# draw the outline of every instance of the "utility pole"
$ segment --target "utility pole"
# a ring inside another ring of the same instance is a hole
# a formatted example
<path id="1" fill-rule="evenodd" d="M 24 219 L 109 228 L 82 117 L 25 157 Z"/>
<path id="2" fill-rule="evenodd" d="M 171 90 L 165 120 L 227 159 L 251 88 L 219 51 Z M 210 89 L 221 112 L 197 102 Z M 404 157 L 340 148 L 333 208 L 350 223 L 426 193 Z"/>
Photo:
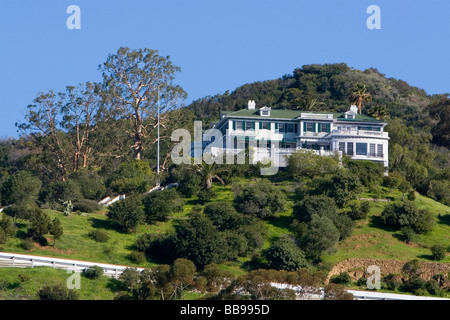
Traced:
<path id="1" fill-rule="evenodd" d="M 159 92 L 159 84 L 157 87 L 157 111 L 157 154 L 157 166 L 158 182 L 159 184 L 160 162 L 160 111 Z"/>

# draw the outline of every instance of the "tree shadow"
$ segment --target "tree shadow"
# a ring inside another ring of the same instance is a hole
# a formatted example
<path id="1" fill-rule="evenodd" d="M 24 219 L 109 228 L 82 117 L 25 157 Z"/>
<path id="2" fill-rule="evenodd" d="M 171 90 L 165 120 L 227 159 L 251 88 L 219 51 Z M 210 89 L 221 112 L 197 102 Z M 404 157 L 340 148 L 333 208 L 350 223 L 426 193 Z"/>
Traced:
<path id="1" fill-rule="evenodd" d="M 439 219 L 438 223 L 440 224 L 444 224 L 450 226 L 450 214 L 444 214 L 446 215 L 442 215 L 437 219 Z"/>
<path id="2" fill-rule="evenodd" d="M 393 232 L 397 231 L 395 228 L 389 227 L 385 225 L 381 217 L 382 216 L 371 216 L 369 219 L 369 226 L 373 228 L 377 228 L 388 232 Z"/>
<path id="3" fill-rule="evenodd" d="M 106 286 L 111 292 L 115 293 L 120 292 L 125 290 L 124 284 L 119 280 L 114 278 L 110 278 L 106 285 Z"/>
<path id="4" fill-rule="evenodd" d="M 436 262 L 433 257 L 433 255 L 429 254 L 421 254 L 423 255 L 419 255 L 418 258 L 423 259 L 429 260 L 435 262 Z"/>
<path id="5" fill-rule="evenodd" d="M 119 230 L 114 224 L 107 220 L 100 219 L 98 218 L 93 217 L 89 218 L 90 223 L 91 221 L 91 226 L 96 229 L 100 229 L 111 230 L 117 231 L 121 233 L 126 233 Z"/>
<path id="6" fill-rule="evenodd" d="M 277 217 L 268 221 L 267 222 L 273 226 L 276 227 L 280 228 L 284 228 L 288 229 L 292 223 L 294 219 L 294 217 L 290 216 L 279 216 L 281 217 Z"/>
<path id="7" fill-rule="evenodd" d="M 7 287 L 8 290 L 13 290 L 19 287 L 20 286 L 20 282 L 12 282 L 14 283 L 9 283 Z"/>

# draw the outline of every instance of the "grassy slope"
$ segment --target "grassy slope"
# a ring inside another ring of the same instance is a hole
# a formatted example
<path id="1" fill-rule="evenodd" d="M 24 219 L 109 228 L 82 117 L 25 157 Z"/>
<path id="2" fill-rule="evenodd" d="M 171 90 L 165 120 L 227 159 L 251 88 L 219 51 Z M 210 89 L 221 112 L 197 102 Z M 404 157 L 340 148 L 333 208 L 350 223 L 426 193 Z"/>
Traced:
<path id="1" fill-rule="evenodd" d="M 40 267 L 23 269 L 15 268 L 0 268 L 0 300 L 22 300 L 20 299 L 30 300 L 37 299 L 37 293 L 43 286 L 61 284 L 65 286 L 67 279 L 72 275 L 63 270 Z M 78 293 L 80 300 L 110 300 L 114 299 L 115 280 L 107 277 L 103 277 L 93 280 L 81 276 L 80 283 L 80 289 L 75 291 Z M 19 274 L 26 275 L 29 279 L 21 283 L 18 276 Z"/>
<path id="2" fill-rule="evenodd" d="M 2 247 L 3 251 L 41 255 L 125 265 L 135 265 L 127 257 L 132 250 L 136 237 L 143 233 L 150 232 L 165 233 L 173 228 L 174 220 L 141 227 L 135 232 L 130 234 L 118 232 L 109 223 L 104 213 L 64 216 L 60 212 L 47 211 L 52 218 L 58 216 L 63 224 L 64 234 L 61 239 L 56 242 L 56 246 L 41 247 L 37 246 L 32 251 L 25 251 L 21 247 L 19 238 L 10 239 Z M 428 198 L 418 195 L 416 201 L 419 208 L 430 210 L 434 215 L 437 223 L 433 231 L 425 235 L 419 236 L 416 241 L 408 245 L 398 239 L 395 231 L 384 228 L 380 222 L 379 216 L 386 202 L 371 202 L 371 211 L 367 220 L 358 221 L 352 236 L 339 244 L 337 252 L 324 257 L 324 262 L 330 265 L 351 257 L 408 260 L 415 258 L 424 259 L 430 259 L 430 246 L 436 243 L 443 243 L 450 247 L 450 208 Z M 269 234 L 262 248 L 267 249 L 273 240 L 283 234 L 290 233 L 289 226 L 293 222 L 292 207 L 295 201 L 294 187 L 290 182 L 276 185 L 285 191 L 288 201 L 286 211 L 279 214 L 277 219 L 267 222 Z M 110 240 L 106 243 L 98 243 L 86 236 L 94 227 L 106 230 L 110 236 Z M 230 186 L 223 186 L 215 184 L 214 189 L 219 195 L 214 201 L 224 200 L 230 201 L 234 198 Z M 244 272 L 240 265 L 249 258 L 243 258 L 236 262 L 224 263 L 222 267 L 231 271 L 236 274 L 240 274 Z M 197 202 L 195 198 L 189 198 L 183 212 L 174 214 L 174 218 L 182 218 L 186 216 Z M 141 267 L 153 267 L 155 262 L 145 262 Z M 401 198 L 399 192 L 391 192 L 390 196 Z M 442 216 L 440 222 L 437 217 L 440 212 Z M 450 255 L 443 261 L 450 262 Z M 364 194 L 363 197 L 370 197 L 370 194 Z M 23 226 L 21 230 L 25 231 L 27 226 Z M 253 182 L 245 181 L 240 181 L 248 184 Z M 54 243 L 49 239 L 50 244 Z"/>

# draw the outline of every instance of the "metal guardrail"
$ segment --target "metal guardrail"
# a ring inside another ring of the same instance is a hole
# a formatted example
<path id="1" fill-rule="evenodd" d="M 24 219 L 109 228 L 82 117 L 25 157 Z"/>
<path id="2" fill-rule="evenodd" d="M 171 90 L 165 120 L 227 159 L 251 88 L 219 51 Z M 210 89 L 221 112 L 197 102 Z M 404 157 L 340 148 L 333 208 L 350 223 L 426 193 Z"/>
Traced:
<path id="1" fill-rule="evenodd" d="M 11 253 L 6 253 L 0 252 L 0 267 L 26 268 L 43 267 L 49 267 L 57 269 L 64 269 L 76 272 L 83 272 L 84 270 L 94 266 L 98 266 L 102 268 L 104 272 L 104 275 L 117 278 L 128 266 L 114 265 L 91 262 L 57 258 L 36 256 L 27 255 Z M 145 269 L 142 268 L 135 268 L 140 271 Z"/>

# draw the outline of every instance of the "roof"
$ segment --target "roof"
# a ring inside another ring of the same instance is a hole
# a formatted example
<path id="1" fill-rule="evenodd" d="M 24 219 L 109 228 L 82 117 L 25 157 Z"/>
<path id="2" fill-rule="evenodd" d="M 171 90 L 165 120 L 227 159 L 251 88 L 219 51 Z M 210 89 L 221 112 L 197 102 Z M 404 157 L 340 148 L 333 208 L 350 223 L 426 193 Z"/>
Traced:
<path id="1" fill-rule="evenodd" d="M 334 119 L 345 121 L 359 121 L 384 122 L 378 119 L 362 114 L 356 114 L 354 119 L 345 119 L 344 116 L 345 113 L 341 112 L 341 113 L 328 112 L 324 111 L 308 111 L 292 110 L 272 109 L 270 115 L 271 116 L 261 116 L 258 110 L 254 110 L 242 109 L 237 111 L 231 112 L 221 112 L 228 117 L 258 118 L 267 119 L 280 119 L 293 120 L 299 117 L 302 113 L 321 114 L 332 114 Z"/>

